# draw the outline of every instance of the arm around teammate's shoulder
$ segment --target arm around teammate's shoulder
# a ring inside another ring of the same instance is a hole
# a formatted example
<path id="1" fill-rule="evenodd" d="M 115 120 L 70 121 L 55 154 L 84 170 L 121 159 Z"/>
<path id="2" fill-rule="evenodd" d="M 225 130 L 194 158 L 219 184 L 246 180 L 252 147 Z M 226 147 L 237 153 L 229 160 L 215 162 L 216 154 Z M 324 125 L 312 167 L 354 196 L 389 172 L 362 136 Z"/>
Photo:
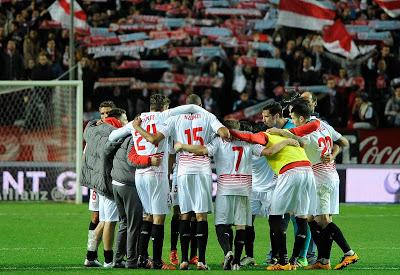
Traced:
<path id="1" fill-rule="evenodd" d="M 149 142 L 153 144 L 157 144 L 165 138 L 165 137 L 162 133 L 157 131 L 154 135 L 149 133 L 142 128 L 141 125 L 142 120 L 141 120 L 140 116 L 138 116 L 132 121 L 132 125 L 135 130 L 138 131 L 141 136 Z"/>
<path id="2" fill-rule="evenodd" d="M 268 139 L 267 135 L 263 132 L 255 133 L 243 132 L 231 129 L 230 132 L 231 136 L 240 140 L 255 144 L 258 144 L 265 145 L 268 143 Z"/>
<path id="3" fill-rule="evenodd" d="M 282 141 L 272 146 L 268 147 L 265 148 L 261 153 L 261 155 L 268 157 L 276 154 L 280 151 L 286 146 L 293 146 L 298 147 L 300 146 L 299 142 L 293 139 L 288 138 L 288 139 Z"/>
<path id="4" fill-rule="evenodd" d="M 176 152 L 180 152 L 184 151 L 195 154 L 196 155 L 208 155 L 208 150 L 206 146 L 200 145 L 193 145 L 183 144 L 179 142 L 176 142 L 174 146 L 174 148 Z"/>

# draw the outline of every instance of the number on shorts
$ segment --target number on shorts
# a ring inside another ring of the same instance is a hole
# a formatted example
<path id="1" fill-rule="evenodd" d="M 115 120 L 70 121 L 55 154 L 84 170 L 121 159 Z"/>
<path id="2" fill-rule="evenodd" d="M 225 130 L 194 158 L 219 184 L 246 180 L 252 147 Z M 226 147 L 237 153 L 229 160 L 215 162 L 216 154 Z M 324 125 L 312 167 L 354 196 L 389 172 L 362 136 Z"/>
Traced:
<path id="1" fill-rule="evenodd" d="M 243 153 L 243 147 L 239 146 L 233 146 L 232 149 L 234 151 L 238 151 L 238 157 L 236 158 L 235 171 L 237 172 L 239 168 L 241 161 Z"/>
<path id="2" fill-rule="evenodd" d="M 192 136 L 191 129 L 187 129 L 183 132 L 186 134 L 187 138 L 187 142 L 190 146 L 194 141 L 196 141 L 200 142 L 201 145 L 204 145 L 204 140 L 201 136 L 197 136 L 199 135 L 197 134 L 203 130 L 202 127 L 197 127 L 192 129 L 193 135 L 193 142 L 192 140 Z"/>
<path id="3" fill-rule="evenodd" d="M 92 194 L 92 200 L 94 200 L 95 201 L 97 197 L 97 195 L 96 191 L 93 191 Z"/>
<path id="4" fill-rule="evenodd" d="M 326 152 L 331 153 L 331 152 L 333 145 L 332 140 L 329 135 L 325 137 L 320 137 L 318 140 L 319 147 L 322 147 L 321 157 L 325 155 Z"/>
<path id="5" fill-rule="evenodd" d="M 140 143 L 143 139 L 143 137 L 141 135 L 136 141 L 137 152 L 138 151 L 142 151 L 146 149 L 146 146 L 144 145 L 140 145 Z M 150 124 L 148 125 L 147 126 L 146 130 L 148 133 L 155 134 L 157 132 L 155 124 Z M 139 135 L 139 131 L 138 133 L 136 130 L 135 135 Z M 151 131 L 152 129 L 152 133 Z"/>

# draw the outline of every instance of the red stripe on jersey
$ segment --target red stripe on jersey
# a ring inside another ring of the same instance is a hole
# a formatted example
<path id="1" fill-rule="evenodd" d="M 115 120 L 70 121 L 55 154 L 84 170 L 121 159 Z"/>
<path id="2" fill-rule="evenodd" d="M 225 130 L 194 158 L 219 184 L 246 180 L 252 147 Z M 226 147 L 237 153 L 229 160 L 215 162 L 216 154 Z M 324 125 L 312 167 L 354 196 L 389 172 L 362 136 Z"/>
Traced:
<path id="1" fill-rule="evenodd" d="M 250 175 L 230 175 L 226 174 L 224 175 L 220 175 L 217 180 L 219 184 L 240 185 L 251 185 L 252 181 L 252 176 Z"/>
<path id="2" fill-rule="evenodd" d="M 281 171 L 280 169 L 279 174 L 282 174 L 287 171 L 294 168 L 298 167 L 302 167 L 311 166 L 311 163 L 308 161 L 297 161 L 288 164 L 281 168 Z"/>

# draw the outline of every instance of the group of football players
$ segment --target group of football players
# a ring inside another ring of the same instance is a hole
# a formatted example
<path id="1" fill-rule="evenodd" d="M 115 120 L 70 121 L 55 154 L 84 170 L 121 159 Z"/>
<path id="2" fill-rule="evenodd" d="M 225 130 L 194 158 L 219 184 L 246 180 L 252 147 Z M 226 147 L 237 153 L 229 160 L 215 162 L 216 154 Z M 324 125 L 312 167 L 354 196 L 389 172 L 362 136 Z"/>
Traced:
<path id="1" fill-rule="evenodd" d="M 339 177 L 335 167 L 335 158 L 349 142 L 315 113 L 316 99 L 312 93 L 305 92 L 287 104 L 290 118 L 284 118 L 281 104 L 277 102 L 268 103 L 262 110 L 263 125 L 243 121 L 227 120 L 222 123 L 212 114 L 201 108 L 201 98 L 193 94 L 187 97 L 187 105 L 169 109 L 169 101 L 167 97 L 157 94 L 151 96 L 149 112 L 144 113 L 128 123 L 124 111 L 106 103 L 100 106 L 101 120 L 90 124 L 85 130 L 85 137 L 90 153 L 85 149 L 84 163 L 91 163 L 94 155 L 98 154 L 97 162 L 111 163 L 109 170 L 99 171 L 106 179 L 103 188 L 84 176 L 84 184 L 92 188 L 90 210 L 97 211 L 92 205 L 94 199 L 99 198 L 99 219 L 93 216 L 89 228 L 88 251 L 85 266 L 101 266 L 97 259 L 97 247 L 102 237 L 104 245 L 105 267 L 120 267 L 188 270 L 192 263 L 198 270 L 207 270 L 206 253 L 209 231 L 208 214 L 214 212 L 215 233 L 223 252 L 223 270 L 239 270 L 242 266 L 254 265 L 255 216 L 268 216 L 271 239 L 267 270 L 331 269 L 330 256 L 333 240 L 342 250 L 345 256 L 333 269 L 341 269 L 357 261 L 359 257 L 350 247 L 340 229 L 332 220 L 332 215 L 339 213 Z M 170 265 L 162 260 L 165 220 L 172 206 Z M 290 219 L 294 225 L 295 239 L 292 253 L 289 258 L 286 246 L 286 233 Z M 215 165 L 217 176 L 217 191 L 214 205 L 212 198 L 212 158 Z M 120 220 L 115 257 L 112 248 L 113 225 Z M 148 248 L 151 237 L 153 244 L 153 256 L 149 257 Z M 313 253 L 313 246 L 319 252 L 315 260 L 308 256 Z M 112 195 L 107 196 L 107 186 L 112 186 Z M 180 258 L 177 251 L 178 237 L 180 241 Z M 138 197 L 142 205 L 131 202 Z"/>

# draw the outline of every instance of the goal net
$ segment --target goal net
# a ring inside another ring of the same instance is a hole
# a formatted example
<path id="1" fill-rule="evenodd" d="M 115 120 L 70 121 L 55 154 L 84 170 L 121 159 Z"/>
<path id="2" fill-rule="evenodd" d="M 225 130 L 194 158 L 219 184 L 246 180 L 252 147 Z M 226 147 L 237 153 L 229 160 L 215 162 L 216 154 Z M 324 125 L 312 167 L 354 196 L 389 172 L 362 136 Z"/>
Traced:
<path id="1" fill-rule="evenodd" d="M 82 198 L 82 191 L 78 184 L 81 166 L 82 154 L 82 128 L 83 90 L 81 81 L 0 81 L 0 179 L 2 186 L 0 197 L 0 201 L 75 201 L 80 204 Z"/>

